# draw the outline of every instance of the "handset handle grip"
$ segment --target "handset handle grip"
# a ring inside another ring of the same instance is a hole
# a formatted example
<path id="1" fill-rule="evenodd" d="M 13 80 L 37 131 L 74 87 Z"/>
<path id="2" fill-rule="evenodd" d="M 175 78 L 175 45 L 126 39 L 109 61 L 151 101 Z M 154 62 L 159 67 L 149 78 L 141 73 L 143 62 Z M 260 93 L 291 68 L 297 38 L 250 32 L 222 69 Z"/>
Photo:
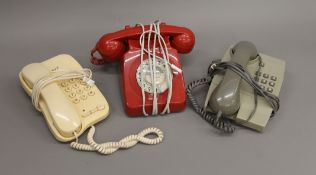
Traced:
<path id="1" fill-rule="evenodd" d="M 240 89 L 241 77 L 232 71 L 230 70 L 226 70 L 225 74 L 221 83 L 216 87 L 211 96 L 209 104 L 213 112 L 221 112 L 224 116 L 232 115 L 238 111 L 240 106 Z M 246 66 L 250 59 L 255 59 L 258 54 L 256 47 L 251 42 L 245 41 L 241 41 L 232 48 L 232 57 L 231 61 L 237 63 L 243 67 L 247 67 Z"/>

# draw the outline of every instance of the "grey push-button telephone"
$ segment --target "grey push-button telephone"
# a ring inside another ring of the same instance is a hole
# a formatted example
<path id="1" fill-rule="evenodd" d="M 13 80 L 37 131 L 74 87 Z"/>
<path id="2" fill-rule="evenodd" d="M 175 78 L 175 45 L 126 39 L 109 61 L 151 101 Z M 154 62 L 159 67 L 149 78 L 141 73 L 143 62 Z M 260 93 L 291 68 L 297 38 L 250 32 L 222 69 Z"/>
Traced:
<path id="1" fill-rule="evenodd" d="M 212 63 L 209 68 L 209 77 L 195 81 L 189 84 L 187 90 L 187 94 L 195 110 L 205 119 L 217 128 L 218 128 L 226 132 L 233 132 L 234 128 L 231 126 L 230 121 L 240 124 L 258 131 L 263 131 L 269 119 L 279 108 L 279 101 L 278 97 L 280 92 L 284 76 L 285 66 L 285 61 L 271 57 L 263 54 L 259 54 L 253 44 L 247 41 L 243 41 L 228 49 L 221 61 L 217 60 Z M 199 85 L 211 83 L 205 101 L 203 109 L 199 106 L 190 91 Z"/>

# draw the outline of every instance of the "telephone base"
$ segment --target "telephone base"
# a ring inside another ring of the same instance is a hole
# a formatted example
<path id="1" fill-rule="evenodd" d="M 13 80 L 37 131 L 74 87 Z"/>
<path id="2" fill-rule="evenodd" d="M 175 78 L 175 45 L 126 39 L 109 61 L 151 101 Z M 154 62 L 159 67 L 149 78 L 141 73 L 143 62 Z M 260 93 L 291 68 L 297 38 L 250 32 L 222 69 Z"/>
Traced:
<path id="1" fill-rule="evenodd" d="M 77 136 L 80 136 L 86 129 L 103 120 L 109 115 L 109 107 L 108 103 L 104 97 L 96 86 L 89 87 L 89 91 L 86 93 L 93 92 L 89 97 L 83 98 L 85 91 L 83 83 L 80 83 L 81 80 L 61 80 L 63 81 L 56 82 L 60 88 L 64 90 L 65 95 L 68 96 L 69 100 L 72 100 L 74 107 L 80 115 L 79 117 L 81 122 L 81 128 L 79 128 L 79 131 L 75 131 Z M 65 70 L 82 69 L 81 65 L 72 57 L 69 55 L 59 55 L 40 63 L 47 68 L 52 71 L 61 70 Z M 66 136 L 58 130 L 53 121 L 51 113 L 48 108 L 44 100 L 40 99 L 39 104 L 40 109 L 43 114 L 46 121 L 51 132 L 57 140 L 63 142 L 67 142 L 75 139 L 77 137 L 74 135 L 70 136 Z M 32 90 L 27 83 L 23 77 L 22 72 L 19 72 L 19 78 L 20 82 L 23 88 L 30 97 L 32 94 Z M 74 89 L 76 93 L 80 93 L 80 102 L 71 96 L 74 93 Z M 82 91 L 79 92 L 79 89 L 83 89 Z M 70 88 L 70 85 L 75 88 Z M 65 85 L 68 84 L 68 86 Z"/>
<path id="2" fill-rule="evenodd" d="M 271 116 L 272 108 L 266 101 L 263 97 L 258 95 L 258 100 L 257 107 L 255 107 L 255 103 L 254 92 L 253 88 L 246 82 L 243 79 L 240 85 L 240 106 L 239 110 L 237 114 L 228 118 L 232 119 L 237 123 L 260 132 L 262 132 L 266 126 Z M 260 53 L 262 61 L 261 65 L 258 56 L 256 59 L 249 61 L 246 68 L 253 78 L 258 74 L 257 82 L 262 88 L 276 96 L 280 96 L 279 95 L 284 77 L 285 65 L 285 61 Z M 208 103 L 210 99 L 211 95 L 215 88 L 219 85 L 223 78 L 223 75 L 215 75 L 210 86 L 205 102 L 204 107 L 207 111 L 211 111 Z M 232 45 L 226 52 L 221 61 L 230 61 L 232 57 L 231 56 L 231 50 L 233 47 Z M 257 73 L 258 66 L 261 66 L 261 71 Z M 254 115 L 250 119 L 251 113 L 255 109 Z"/>

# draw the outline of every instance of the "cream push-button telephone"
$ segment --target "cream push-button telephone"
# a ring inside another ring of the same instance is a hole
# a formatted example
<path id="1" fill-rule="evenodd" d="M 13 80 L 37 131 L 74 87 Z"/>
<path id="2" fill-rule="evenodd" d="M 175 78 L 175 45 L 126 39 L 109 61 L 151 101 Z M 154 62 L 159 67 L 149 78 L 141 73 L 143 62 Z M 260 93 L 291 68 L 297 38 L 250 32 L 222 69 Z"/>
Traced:
<path id="1" fill-rule="evenodd" d="M 64 142 L 70 141 L 76 139 L 76 141 L 70 143 L 71 148 L 81 151 L 95 151 L 101 154 L 111 154 L 121 148 L 127 149 L 134 146 L 139 142 L 150 145 L 161 143 L 164 135 L 161 130 L 152 127 L 145 129 L 138 134 L 130 135 L 122 139 L 118 142 L 97 143 L 93 138 L 95 131 L 94 124 L 106 118 L 109 113 L 109 105 L 105 98 L 94 84 L 92 77 L 92 73 L 90 69 L 83 69 L 75 59 L 69 55 L 59 55 L 40 63 L 33 63 L 28 65 L 23 68 L 19 75 L 21 83 L 27 94 L 31 96 L 33 104 L 37 110 L 42 112 L 52 133 L 57 140 Z M 78 143 L 78 137 L 89 127 L 91 127 L 87 136 L 87 144 Z M 146 138 L 150 134 L 155 134 L 157 138 Z"/>
<path id="2" fill-rule="evenodd" d="M 279 108 L 279 95 L 284 77 L 285 65 L 285 61 L 262 54 L 258 54 L 256 48 L 252 43 L 243 41 L 228 49 L 221 61 L 217 60 L 212 63 L 209 68 L 209 77 L 193 82 L 188 86 L 187 93 L 195 109 L 199 114 L 216 127 L 227 132 L 233 132 L 234 128 L 231 126 L 229 121 L 233 121 L 237 123 L 261 132 L 265 127 L 269 119 Z M 209 83 L 211 82 L 206 98 L 205 103 L 203 108 L 199 108 L 190 91 L 196 86 Z"/>
<path id="3" fill-rule="evenodd" d="M 91 71 L 87 69 L 83 69 L 79 63 L 74 58 L 69 55 L 59 55 L 40 63 L 33 63 L 28 65 L 23 68 L 19 75 L 20 81 L 27 94 L 34 97 L 33 99 L 33 103 L 38 110 L 42 112 L 48 124 L 50 130 L 57 140 L 64 142 L 72 140 L 81 135 L 87 128 L 104 119 L 109 115 L 109 105 L 105 98 L 90 78 L 91 78 Z"/>

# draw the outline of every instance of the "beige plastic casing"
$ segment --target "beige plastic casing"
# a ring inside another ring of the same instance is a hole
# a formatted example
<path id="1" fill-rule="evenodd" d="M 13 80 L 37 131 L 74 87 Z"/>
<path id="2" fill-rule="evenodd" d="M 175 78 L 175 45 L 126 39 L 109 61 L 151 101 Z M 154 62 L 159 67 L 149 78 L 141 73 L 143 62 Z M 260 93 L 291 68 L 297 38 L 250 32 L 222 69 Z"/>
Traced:
<path id="1" fill-rule="evenodd" d="M 78 79 L 72 79 L 68 80 L 58 81 L 55 83 L 62 91 L 66 97 L 70 102 L 77 112 L 79 116 L 78 116 L 81 122 L 81 128 L 75 132 L 79 136 L 89 127 L 93 125 L 106 118 L 109 114 L 109 106 L 107 101 L 100 91 L 95 85 L 91 86 L 86 85 L 82 80 Z M 51 71 L 65 70 L 71 70 L 82 69 L 81 65 L 71 56 L 66 54 L 62 54 L 54 57 L 43 62 L 41 64 Z M 51 132 L 58 141 L 65 142 L 70 141 L 75 139 L 77 137 L 75 135 L 67 136 L 57 129 L 54 124 L 50 111 L 48 110 L 46 102 L 40 98 L 39 105 L 41 110 L 47 122 L 49 128 Z M 28 85 L 24 79 L 22 74 L 20 71 L 19 78 L 22 86 L 30 97 L 32 93 L 32 89 Z M 53 94 L 55 92 L 49 92 Z"/>
<path id="2" fill-rule="evenodd" d="M 258 96 L 258 101 L 256 110 L 252 118 L 247 122 L 248 118 L 255 107 L 255 103 L 254 92 L 253 88 L 246 83 L 243 79 L 241 83 L 240 94 L 240 108 L 237 115 L 227 117 L 234 120 L 238 123 L 245 126 L 261 132 L 263 131 L 269 120 L 272 112 L 272 108 L 271 107 L 262 96 Z M 250 61 L 247 65 L 247 69 L 254 79 L 257 72 L 258 66 L 262 67 L 261 68 L 257 82 L 260 85 L 266 90 L 269 90 L 269 92 L 279 97 L 279 95 L 284 77 L 285 65 L 285 61 L 267 55 L 259 54 L 262 59 L 262 64 L 260 66 L 259 64 L 259 58 Z M 222 81 L 223 75 L 215 75 L 209 88 L 207 96 L 205 102 L 204 107 L 207 111 L 211 111 L 208 105 L 209 100 L 213 91 L 219 84 Z M 231 50 L 233 46 L 231 46 L 226 52 L 221 61 L 231 61 Z"/>

